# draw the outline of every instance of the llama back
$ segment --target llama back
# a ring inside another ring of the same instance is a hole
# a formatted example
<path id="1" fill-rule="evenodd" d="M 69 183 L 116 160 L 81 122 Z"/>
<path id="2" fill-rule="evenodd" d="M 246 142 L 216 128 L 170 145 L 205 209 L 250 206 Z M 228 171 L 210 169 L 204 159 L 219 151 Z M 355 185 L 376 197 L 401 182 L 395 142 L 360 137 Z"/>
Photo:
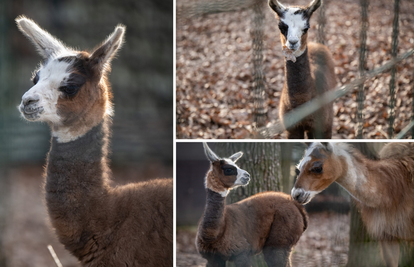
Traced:
<path id="1" fill-rule="evenodd" d="M 131 184 L 116 188 L 114 192 L 115 196 L 111 204 L 115 215 L 112 229 L 119 229 L 113 238 L 113 244 L 114 248 L 118 248 L 120 254 L 123 249 L 128 252 L 127 248 L 135 248 L 135 254 L 120 257 L 130 266 L 172 266 L 173 244 L 173 237 L 172 233 L 173 221 L 173 184 L 172 179 L 156 179 L 146 182 Z M 122 225 L 117 226 L 121 221 Z M 114 262 L 110 262 L 109 267 Z M 132 260 L 127 262 L 126 259 Z"/>
<path id="2" fill-rule="evenodd" d="M 403 157 L 410 156 L 414 158 L 414 143 L 405 143 L 397 142 L 399 143 L 392 142 L 394 143 L 389 143 L 383 147 L 379 153 L 379 155 L 381 159 L 394 158 L 399 158 Z"/>
<path id="3" fill-rule="evenodd" d="M 328 48 L 324 45 L 319 43 L 309 42 L 308 45 L 308 52 L 310 63 L 311 63 L 312 73 L 315 79 L 315 86 L 322 85 L 319 87 L 325 89 L 325 91 L 329 90 L 333 90 L 337 84 L 336 75 L 334 69 L 335 69 L 335 65 L 332 58 L 331 54 Z"/>

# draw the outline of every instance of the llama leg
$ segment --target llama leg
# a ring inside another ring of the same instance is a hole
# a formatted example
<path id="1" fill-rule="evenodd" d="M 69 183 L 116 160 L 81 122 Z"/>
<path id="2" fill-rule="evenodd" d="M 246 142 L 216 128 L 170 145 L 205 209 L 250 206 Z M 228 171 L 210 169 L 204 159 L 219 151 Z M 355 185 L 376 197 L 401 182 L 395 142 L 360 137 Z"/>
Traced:
<path id="1" fill-rule="evenodd" d="M 303 127 L 296 127 L 289 129 L 287 134 L 287 138 L 290 139 L 304 139 L 304 131 Z"/>
<path id="2" fill-rule="evenodd" d="M 251 261 L 251 256 L 246 254 L 241 254 L 236 257 L 234 261 L 236 267 L 250 267 L 252 266 Z"/>
<path id="3" fill-rule="evenodd" d="M 291 248 L 281 248 L 269 247 L 265 247 L 263 250 L 264 257 L 268 267 L 280 267 L 278 266 L 285 267 L 291 267 L 290 255 L 291 253 Z"/>
<path id="4" fill-rule="evenodd" d="M 208 260 L 206 267 L 225 267 L 226 265 L 226 261 L 222 260 L 220 257 L 216 256 L 211 256 L 207 258 L 207 262 Z"/>
<path id="5" fill-rule="evenodd" d="M 396 267 L 398 266 L 399 258 L 399 253 L 400 249 L 399 246 L 399 242 L 395 240 L 391 241 L 380 241 L 380 244 L 382 256 L 385 262 L 387 267 Z"/>

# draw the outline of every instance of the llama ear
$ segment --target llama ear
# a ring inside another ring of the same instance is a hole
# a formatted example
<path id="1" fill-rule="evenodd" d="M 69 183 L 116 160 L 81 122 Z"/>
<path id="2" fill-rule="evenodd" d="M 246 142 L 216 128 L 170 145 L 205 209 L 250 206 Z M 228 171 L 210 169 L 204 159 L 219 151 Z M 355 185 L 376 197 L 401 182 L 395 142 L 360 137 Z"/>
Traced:
<path id="1" fill-rule="evenodd" d="M 220 159 L 208 146 L 206 142 L 203 142 L 204 151 L 207 158 L 210 162 L 215 162 L 220 160 Z"/>
<path id="2" fill-rule="evenodd" d="M 321 6 L 322 0 L 314 0 L 309 4 L 308 5 L 305 9 L 308 17 L 310 18 L 314 11 L 315 11 Z"/>
<path id="3" fill-rule="evenodd" d="M 53 54 L 57 54 L 66 50 L 70 50 L 60 41 L 44 30 L 39 27 L 34 21 L 23 16 L 19 16 L 15 20 L 19 29 L 22 33 L 28 37 L 35 46 L 41 56 L 46 59 L 53 55 Z"/>
<path id="4" fill-rule="evenodd" d="M 322 142 L 321 144 L 322 144 L 327 152 L 331 152 L 332 150 L 332 145 L 330 143 L 326 142 Z"/>
<path id="5" fill-rule="evenodd" d="M 278 0 L 269 0 L 268 3 L 269 7 L 275 12 L 276 12 L 280 19 L 281 17 L 282 19 L 284 13 L 287 9 L 286 7 L 281 4 Z"/>
<path id="6" fill-rule="evenodd" d="M 100 45 L 91 53 L 90 58 L 92 68 L 96 68 L 100 71 L 105 70 L 103 69 L 108 69 L 111 61 L 114 57 L 124 42 L 125 26 L 119 24 L 115 29 L 113 33 Z"/>
<path id="7" fill-rule="evenodd" d="M 238 152 L 229 157 L 229 159 L 230 159 L 234 162 L 235 162 L 243 156 L 243 152 L 239 151 L 241 152 Z"/>

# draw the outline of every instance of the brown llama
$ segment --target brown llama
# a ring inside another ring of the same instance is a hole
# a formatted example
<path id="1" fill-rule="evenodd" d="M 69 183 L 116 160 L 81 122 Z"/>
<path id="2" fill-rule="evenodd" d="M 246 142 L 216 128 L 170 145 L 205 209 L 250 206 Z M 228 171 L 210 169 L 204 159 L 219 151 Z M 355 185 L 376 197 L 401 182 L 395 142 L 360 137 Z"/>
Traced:
<path id="1" fill-rule="evenodd" d="M 388 266 L 398 266 L 399 248 L 398 240 L 414 241 L 414 143 L 390 143 L 381 150 L 379 160 L 369 160 L 361 152 L 349 145 L 342 143 L 312 143 L 307 150 L 304 157 L 298 166 L 299 174 L 291 194 L 294 199 L 303 204 L 307 203 L 317 194 L 326 188 L 335 181 L 348 191 L 357 201 L 363 221 L 369 234 L 380 241 L 383 257 Z"/>
<path id="2" fill-rule="evenodd" d="M 291 266 L 290 257 L 293 246 L 297 243 L 308 224 L 308 218 L 303 207 L 292 199 L 289 195 L 279 192 L 270 192 L 260 193 L 233 204 L 227 205 L 225 203 L 228 192 L 235 187 L 247 185 L 250 179 L 250 174 L 240 168 L 234 163 L 244 154 L 240 152 L 236 153 L 228 158 L 220 158 L 204 143 L 204 151 L 211 164 L 205 178 L 205 183 L 207 195 L 207 200 L 203 216 L 200 221 L 196 238 L 196 246 L 199 253 L 208 261 L 207 266 L 225 267 L 226 261 L 233 261 L 236 266 L 251 266 L 250 257 L 263 251 L 264 256 L 268 266 Z"/>
<path id="3" fill-rule="evenodd" d="M 310 27 L 309 21 L 313 13 L 321 4 L 321 0 L 314 0 L 308 5 L 304 7 L 287 7 L 283 5 L 277 0 L 269 0 L 268 5 L 276 14 L 279 21 L 280 37 L 285 58 L 285 80 L 281 95 L 279 111 L 279 116 L 282 122 L 285 114 L 324 93 L 335 88 L 336 84 L 336 76 L 334 70 L 334 63 L 331 55 L 327 47 L 318 43 L 307 43 L 307 32 Z M 333 111 L 333 106 L 330 104 L 325 106 L 315 113 L 310 115 L 303 120 L 287 130 L 288 134 L 287 137 L 291 139 L 304 139 L 306 132 L 308 139 L 317 138 L 330 139 L 332 135 Z"/>
<path id="4" fill-rule="evenodd" d="M 18 27 L 33 43 L 45 61 L 36 71 L 33 80 L 34 86 L 23 95 L 19 110 L 26 120 L 46 122 L 50 126 L 52 134 L 51 147 L 47 157 L 45 193 L 48 212 L 52 224 L 61 243 L 85 266 L 173 266 L 173 179 L 160 179 L 114 187 L 110 186 L 110 171 L 107 160 L 112 110 L 110 86 L 106 76 L 110 69 L 110 63 L 124 40 L 125 26 L 119 25 L 109 37 L 91 53 L 71 49 L 42 29 L 30 19 L 21 16 L 16 19 Z"/>

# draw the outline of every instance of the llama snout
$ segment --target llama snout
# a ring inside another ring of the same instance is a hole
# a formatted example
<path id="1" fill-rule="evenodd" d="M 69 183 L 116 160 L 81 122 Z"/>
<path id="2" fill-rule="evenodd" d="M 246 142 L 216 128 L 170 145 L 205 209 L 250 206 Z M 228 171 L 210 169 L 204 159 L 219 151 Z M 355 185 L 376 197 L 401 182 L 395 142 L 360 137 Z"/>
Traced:
<path id="1" fill-rule="evenodd" d="M 294 186 L 291 192 L 291 197 L 295 200 L 301 204 L 306 204 L 311 201 L 311 200 L 315 195 L 319 193 L 320 192 L 314 191 L 307 191 L 301 188 L 296 188 Z"/>
<path id="2" fill-rule="evenodd" d="M 43 107 L 40 107 L 39 104 L 40 97 L 38 94 L 34 94 L 26 95 L 26 94 L 22 97 L 22 101 L 19 107 L 19 109 L 22 114 L 27 119 L 32 120 L 38 118 L 39 116 L 43 111 Z"/>
<path id="3" fill-rule="evenodd" d="M 241 178 L 241 181 L 242 185 L 247 185 L 249 183 L 250 179 L 250 174 L 246 172 Z"/>

